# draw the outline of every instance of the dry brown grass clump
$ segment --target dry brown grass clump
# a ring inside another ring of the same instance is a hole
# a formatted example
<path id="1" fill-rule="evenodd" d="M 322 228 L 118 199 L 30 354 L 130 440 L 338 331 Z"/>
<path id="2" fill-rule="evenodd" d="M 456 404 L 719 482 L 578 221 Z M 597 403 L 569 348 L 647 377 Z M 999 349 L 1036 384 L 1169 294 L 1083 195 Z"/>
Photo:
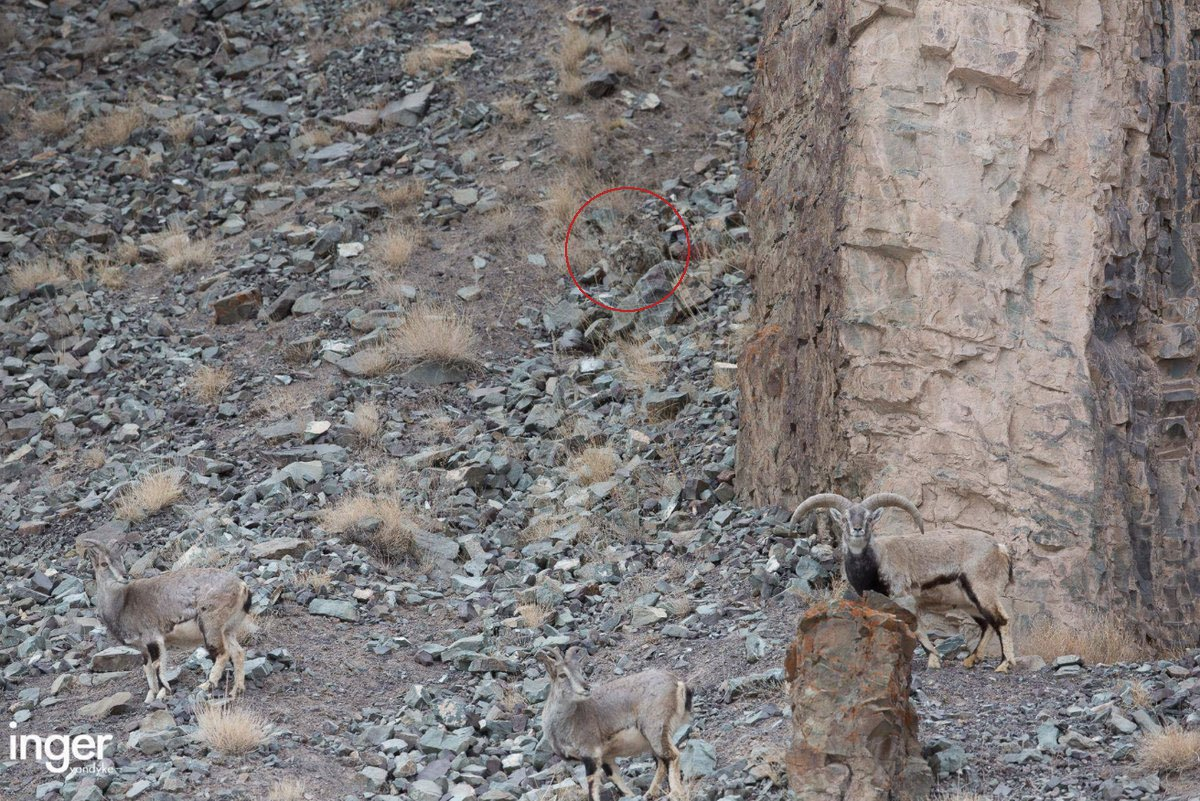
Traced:
<path id="1" fill-rule="evenodd" d="M 73 124 L 70 116 L 64 109 L 55 109 L 35 110 L 30 112 L 29 117 L 30 127 L 39 134 L 45 136 L 60 138 L 68 132 Z"/>
<path id="2" fill-rule="evenodd" d="M 421 362 L 434 362 L 446 364 L 471 365 L 478 362 L 478 341 L 469 320 L 462 314 L 446 306 L 423 305 L 415 307 L 394 331 L 387 348 L 400 359 Z"/>
<path id="3" fill-rule="evenodd" d="M 373 442 L 379 435 L 382 429 L 382 418 L 378 404 L 370 401 L 357 404 L 353 414 L 351 427 L 359 441 L 363 443 Z"/>
<path id="4" fill-rule="evenodd" d="M 395 498 L 357 493 L 341 499 L 321 514 L 321 526 L 331 533 L 345 534 L 352 540 L 369 549 L 387 562 L 408 560 L 418 555 L 417 532 L 421 530 L 416 512 Z"/>
<path id="5" fill-rule="evenodd" d="M 559 48 L 555 56 L 556 65 L 560 71 L 578 73 L 581 68 L 583 62 L 594 47 L 595 43 L 590 35 L 580 27 L 572 25 L 567 27 L 562 31 Z"/>
<path id="6" fill-rule="evenodd" d="M 558 86 L 560 94 L 573 101 L 577 101 L 583 98 L 585 91 L 585 82 L 583 78 L 580 74 L 571 72 L 562 72 L 559 76 Z"/>
<path id="7" fill-rule="evenodd" d="M 181 115 L 172 119 L 166 126 L 166 131 L 171 140 L 177 145 L 181 145 L 189 140 L 195 130 L 196 122 L 194 117 L 187 115 Z"/>
<path id="8" fill-rule="evenodd" d="M 389 373 L 397 366 L 399 359 L 397 355 L 389 345 L 376 345 L 367 348 L 355 354 L 354 359 L 358 369 L 361 374 L 368 377 L 375 377 Z"/>
<path id="9" fill-rule="evenodd" d="M 153 237 L 166 267 L 172 271 L 179 271 L 191 267 L 203 267 L 209 265 L 215 257 L 215 247 L 209 238 L 193 239 L 180 224 L 172 224 L 167 230 Z"/>
<path id="10" fill-rule="evenodd" d="M 574 166 L 585 169 L 591 166 L 595 151 L 591 128 L 587 123 L 573 123 L 561 127 L 558 131 L 557 139 L 560 150 Z"/>
<path id="11" fill-rule="evenodd" d="M 123 491 L 114 501 L 114 513 L 117 518 L 130 521 L 140 521 L 174 504 L 183 497 L 182 477 L 177 470 L 156 470 L 143 475 Z"/>
<path id="12" fill-rule="evenodd" d="M 648 342 L 635 342 L 631 340 L 621 340 L 617 342 L 618 359 L 620 363 L 620 373 L 629 383 L 645 388 L 655 386 L 661 382 L 665 374 L 665 368 L 654 347 Z"/>
<path id="13" fill-rule="evenodd" d="M 145 113 L 137 107 L 126 109 L 117 109 L 91 120 L 83 131 L 82 142 L 86 148 L 109 148 L 125 144 L 136 130 L 146 123 Z"/>
<path id="14" fill-rule="evenodd" d="M 26 262 L 11 262 L 9 268 L 9 281 L 14 291 L 21 292 L 35 289 L 40 286 L 48 284 L 59 285 L 67 283 L 70 279 L 66 266 L 58 259 L 47 257 L 40 257 Z"/>
<path id="15" fill-rule="evenodd" d="M 1018 653 L 1036 655 L 1050 662 L 1059 656 L 1071 654 L 1080 656 L 1086 664 L 1109 664 L 1142 660 L 1147 656 L 1147 647 L 1139 645 L 1137 637 L 1115 613 L 1086 612 L 1074 619 L 1062 621 L 1040 618 L 1019 632 L 1017 639 Z"/>
<path id="16" fill-rule="evenodd" d="M 531 117 L 531 112 L 521 98 L 515 95 L 508 95 L 499 99 L 494 103 L 494 107 L 504 123 L 512 127 L 520 127 L 528 123 Z"/>
<path id="17" fill-rule="evenodd" d="M 546 191 L 546 199 L 540 203 L 545 213 L 546 222 L 548 227 L 565 229 L 582 203 L 583 190 L 577 177 L 563 173 L 550 183 Z"/>
<path id="18" fill-rule="evenodd" d="M 1153 732 L 1145 735 L 1140 742 L 1137 753 L 1137 761 L 1144 770 L 1158 773 L 1173 774 L 1200 769 L 1200 730 L 1185 729 L 1177 723 L 1166 726 L 1161 732 Z"/>
<path id="19" fill-rule="evenodd" d="M 424 196 L 425 190 L 425 181 L 421 179 L 409 179 L 399 183 L 392 187 L 382 190 L 378 193 L 379 201 L 390 210 L 395 212 L 420 203 Z"/>
<path id="20" fill-rule="evenodd" d="M 375 238 L 372 242 L 372 253 L 376 261 L 393 272 L 399 272 L 409 263 L 421 239 L 420 233 L 416 230 L 404 227 L 397 227 L 389 230 Z"/>
<path id="21" fill-rule="evenodd" d="M 243 708 L 228 705 L 208 703 L 196 709 L 196 718 L 198 726 L 197 734 L 200 740 L 211 748 L 225 754 L 238 755 L 253 751 L 266 742 L 270 733 L 270 728 L 266 719 L 257 713 Z"/>
<path id="22" fill-rule="evenodd" d="M 307 787 L 304 781 L 297 779 L 283 779 L 274 783 L 268 792 L 267 801 L 303 801 Z"/>
<path id="23" fill-rule="evenodd" d="M 295 141 L 300 148 L 305 149 L 325 147 L 333 143 L 333 133 L 330 128 L 322 127 L 317 127 L 302 131 L 297 137 Z"/>
<path id="24" fill-rule="evenodd" d="M 526 628 L 539 628 L 549 620 L 553 618 L 555 614 L 553 609 L 545 605 L 538 603 L 530 603 L 517 606 L 516 610 Z"/>
<path id="25" fill-rule="evenodd" d="M 569 467 L 571 471 L 580 475 L 583 480 L 594 483 L 607 480 L 613 476 L 618 466 L 618 460 L 615 451 L 610 447 L 589 447 L 576 454 L 571 460 Z"/>
<path id="26" fill-rule="evenodd" d="M 462 47 L 463 43 L 445 42 L 435 42 L 410 51 L 404 59 L 404 68 L 406 72 L 413 75 L 431 72 L 440 72 L 457 62 L 468 59 L 467 50 Z"/>
<path id="27" fill-rule="evenodd" d="M 623 75 L 630 75 L 636 70 L 632 51 L 626 46 L 622 44 L 614 44 L 604 50 L 602 61 L 605 67 L 615 73 Z"/>
<path id="28" fill-rule="evenodd" d="M 205 404 L 215 404 L 222 399 L 234 381 L 232 372 L 228 367 L 204 365 L 196 370 L 189 380 L 187 385 L 188 391 L 193 397 Z"/>

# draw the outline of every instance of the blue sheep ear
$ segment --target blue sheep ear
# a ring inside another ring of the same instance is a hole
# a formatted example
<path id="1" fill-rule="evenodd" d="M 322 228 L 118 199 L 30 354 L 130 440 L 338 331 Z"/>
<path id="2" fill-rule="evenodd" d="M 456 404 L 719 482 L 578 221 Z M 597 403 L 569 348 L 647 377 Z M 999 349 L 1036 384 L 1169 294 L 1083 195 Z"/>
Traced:
<path id="1" fill-rule="evenodd" d="M 875 509 L 871 514 L 870 518 L 871 522 L 877 522 L 883 514 L 884 508 Z"/>
<path id="2" fill-rule="evenodd" d="M 829 512 L 830 516 L 839 524 L 844 522 L 844 517 L 842 512 L 838 509 L 830 507 Z"/>

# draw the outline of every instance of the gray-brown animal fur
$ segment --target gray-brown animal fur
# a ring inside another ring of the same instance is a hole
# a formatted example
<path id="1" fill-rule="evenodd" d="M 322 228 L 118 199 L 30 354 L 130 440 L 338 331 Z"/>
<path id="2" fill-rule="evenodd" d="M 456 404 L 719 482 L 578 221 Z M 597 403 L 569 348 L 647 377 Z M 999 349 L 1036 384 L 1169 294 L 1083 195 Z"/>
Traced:
<path id="1" fill-rule="evenodd" d="M 580 665 L 580 648 L 571 647 L 564 658 L 558 653 L 543 652 L 537 656 L 546 667 L 551 683 L 549 695 L 542 713 L 543 730 L 550 747 L 560 757 L 584 762 L 591 801 L 599 801 L 603 774 L 607 773 L 623 795 L 635 795 L 617 769 L 615 758 L 652 753 L 657 761 L 657 768 L 646 797 L 657 793 L 665 774 L 668 779 L 671 796 L 682 800 L 683 787 L 678 751 L 672 738 L 674 732 L 691 719 L 692 693 L 685 683 L 673 674 L 662 670 L 651 670 L 619 678 L 593 688 L 589 687 Z"/>
<path id="2" fill-rule="evenodd" d="M 251 593 L 243 581 L 228 571 L 199 568 L 176 570 L 148 578 L 131 580 L 126 573 L 120 551 L 123 542 L 109 543 L 82 537 L 76 545 L 91 561 L 95 576 L 96 589 L 93 601 L 101 620 L 114 638 L 141 651 L 148 690 L 146 702 L 165 698 L 171 691 L 166 679 L 166 648 L 168 644 L 192 648 L 203 645 L 214 662 L 207 680 L 199 686 L 206 692 L 217 686 L 228 663 L 233 660 L 234 684 L 231 696 L 236 697 L 244 691 L 244 651 L 237 639 L 250 608 Z"/>
<path id="3" fill-rule="evenodd" d="M 982 658 L 993 630 L 1000 639 L 1002 661 L 995 671 L 1008 672 L 1016 655 L 1009 627 L 1010 616 L 1001 595 L 1013 580 L 1013 560 L 1006 546 L 979 532 L 951 532 L 926 535 L 919 511 L 908 499 L 893 493 L 877 493 L 857 503 L 833 492 L 811 496 L 798 506 L 791 519 L 794 523 L 813 510 L 826 508 L 842 530 L 844 568 L 848 582 L 860 593 L 871 590 L 895 597 L 911 597 L 916 602 L 918 619 L 917 637 L 928 653 L 930 668 L 940 667 L 941 659 L 919 620 L 922 612 L 966 611 L 981 629 L 980 641 L 964 661 L 964 667 L 972 667 Z M 912 515 L 922 534 L 873 538 L 871 528 L 887 507 L 899 507 Z"/>

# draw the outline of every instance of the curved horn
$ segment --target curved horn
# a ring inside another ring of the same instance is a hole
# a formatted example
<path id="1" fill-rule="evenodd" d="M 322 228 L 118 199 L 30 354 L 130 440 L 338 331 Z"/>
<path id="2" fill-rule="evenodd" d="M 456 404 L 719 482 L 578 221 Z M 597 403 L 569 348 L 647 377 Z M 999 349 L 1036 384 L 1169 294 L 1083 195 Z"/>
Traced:
<path id="1" fill-rule="evenodd" d="M 917 524 L 921 532 L 925 533 L 923 521 L 919 511 L 911 501 L 899 494 L 883 492 L 874 494 L 862 501 L 863 506 L 872 511 L 879 508 L 888 507 L 895 507 L 900 508 L 909 513 Z"/>
<path id="2" fill-rule="evenodd" d="M 823 493 L 809 497 L 800 504 L 793 513 L 790 519 L 790 523 L 795 523 L 811 511 L 822 508 L 834 507 L 844 510 L 853 504 L 850 500 L 836 493 Z"/>

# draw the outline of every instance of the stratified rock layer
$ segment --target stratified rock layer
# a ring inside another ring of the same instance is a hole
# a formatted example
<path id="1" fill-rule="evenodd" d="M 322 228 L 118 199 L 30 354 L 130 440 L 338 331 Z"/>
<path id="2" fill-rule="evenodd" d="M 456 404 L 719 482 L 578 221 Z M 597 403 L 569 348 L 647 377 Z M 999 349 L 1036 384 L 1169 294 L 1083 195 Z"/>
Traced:
<path id="1" fill-rule="evenodd" d="M 1200 633 L 1197 410 L 1196 170 L 1187 144 L 1196 128 L 1197 51 L 1188 32 L 1200 27 L 1200 9 L 1181 3 L 1069 0 L 1040 7 L 996 1 L 966 5 L 910 0 L 889 3 L 771 0 L 767 4 L 743 200 L 754 226 L 757 329 L 740 362 L 742 406 L 738 472 L 743 491 L 757 503 L 792 502 L 809 492 L 894 490 L 917 499 L 927 522 L 994 533 L 1017 555 L 1016 612 L 1024 615 L 1097 601 L 1143 618 L 1149 635 L 1172 642 Z"/>
<path id="2" fill-rule="evenodd" d="M 914 637 L 912 614 L 872 592 L 868 601 L 840 601 L 814 607 L 802 619 L 786 658 L 786 675 L 791 684 L 793 735 L 787 757 L 790 796 L 796 801 L 907 801 L 927 798 L 933 782 L 931 770 L 922 757 L 917 735 L 917 717 L 909 698 Z"/>

